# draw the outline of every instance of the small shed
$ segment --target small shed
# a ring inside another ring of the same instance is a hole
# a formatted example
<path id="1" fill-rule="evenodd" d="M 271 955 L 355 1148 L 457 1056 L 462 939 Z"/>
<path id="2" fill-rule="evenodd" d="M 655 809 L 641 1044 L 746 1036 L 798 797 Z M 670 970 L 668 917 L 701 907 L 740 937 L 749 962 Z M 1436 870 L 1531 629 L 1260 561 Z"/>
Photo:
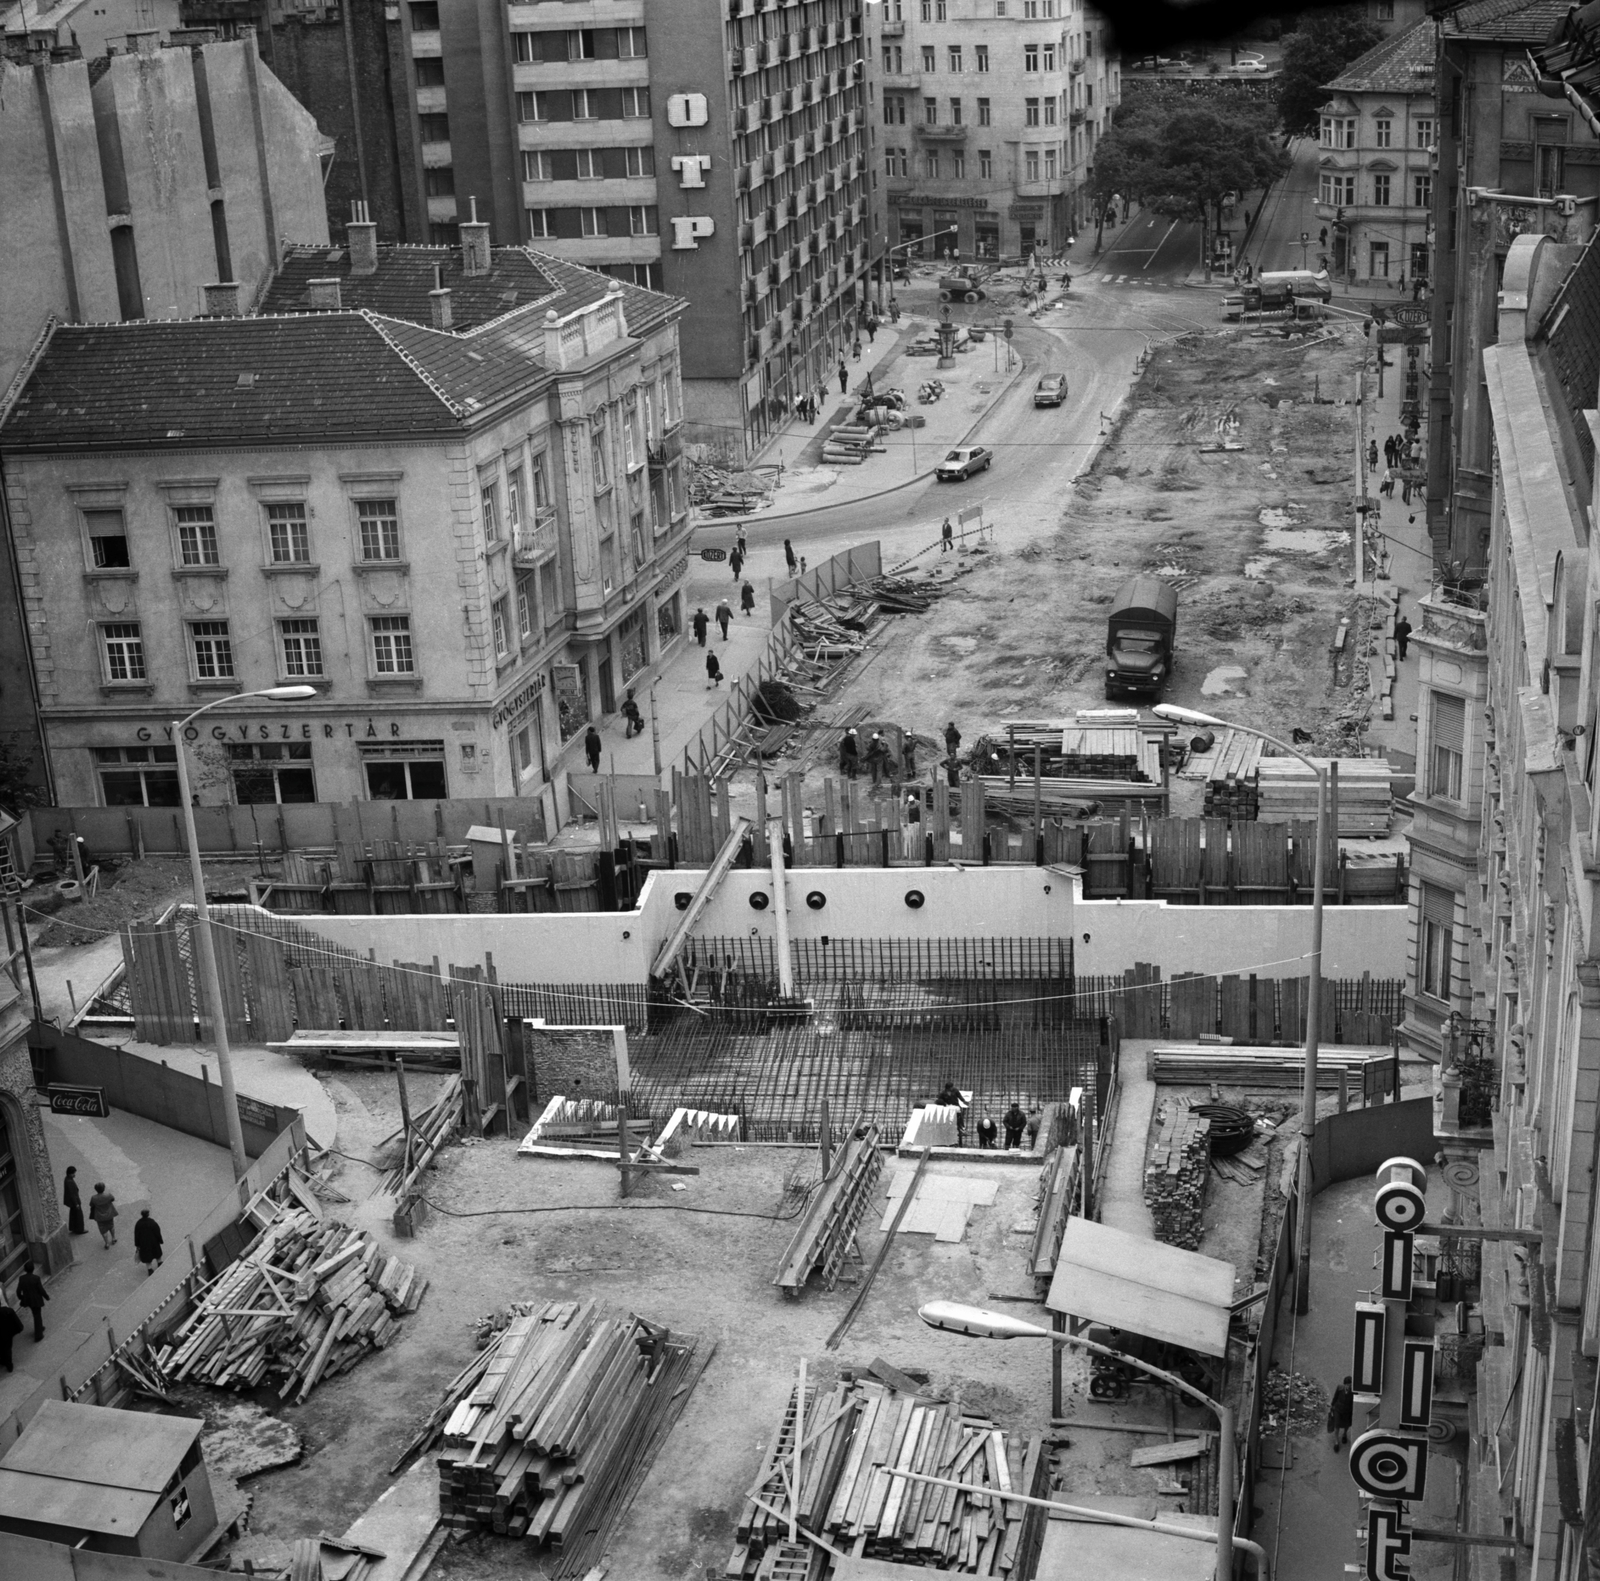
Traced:
<path id="1" fill-rule="evenodd" d="M 199 1442 L 201 1419 L 147 1414 L 84 1404 L 46 1401 L 0 1462 L 0 1530 L 94 1551 L 181 1562 L 194 1554 L 217 1532 L 217 1513 Z"/>

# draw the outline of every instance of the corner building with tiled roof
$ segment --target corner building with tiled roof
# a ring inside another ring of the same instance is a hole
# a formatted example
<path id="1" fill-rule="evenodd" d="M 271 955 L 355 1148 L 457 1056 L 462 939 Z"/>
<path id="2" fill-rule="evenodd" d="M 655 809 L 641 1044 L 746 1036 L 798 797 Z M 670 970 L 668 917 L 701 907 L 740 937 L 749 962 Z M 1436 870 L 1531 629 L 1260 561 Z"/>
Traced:
<path id="1" fill-rule="evenodd" d="M 586 722 L 607 713 L 681 635 L 688 515 L 681 463 L 680 301 L 523 248 L 490 249 L 487 225 L 462 225 L 460 247 L 377 247 L 374 224 L 356 221 L 346 247 L 291 248 L 249 316 L 216 287 L 210 317 L 52 327 L 0 413 L 0 452 L 48 749 L 61 805 L 177 805 L 170 722 L 215 697 L 293 682 L 317 688 L 310 703 L 218 706 L 194 733 L 202 804 L 541 796 L 579 747 Z"/>

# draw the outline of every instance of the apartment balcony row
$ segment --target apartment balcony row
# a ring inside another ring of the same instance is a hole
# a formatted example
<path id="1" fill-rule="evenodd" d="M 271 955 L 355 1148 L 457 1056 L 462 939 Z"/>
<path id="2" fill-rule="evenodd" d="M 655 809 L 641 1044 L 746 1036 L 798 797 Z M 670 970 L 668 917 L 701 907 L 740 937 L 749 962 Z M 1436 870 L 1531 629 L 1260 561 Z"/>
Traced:
<path id="1" fill-rule="evenodd" d="M 792 10 L 799 14 L 803 0 L 728 0 L 728 13 L 730 20 L 781 10 Z M 830 29 L 835 30 L 835 37 L 829 42 L 843 42 L 862 35 L 862 24 L 859 18 L 846 18 L 826 25 Z"/>
<path id="2" fill-rule="evenodd" d="M 820 244 L 841 239 L 865 217 L 865 199 L 857 198 L 830 217 L 815 219 L 809 233 L 793 236 L 788 250 L 808 250 L 815 254 Z M 779 235 L 792 220 L 797 220 L 810 210 L 797 207 L 791 216 L 775 206 L 741 225 L 739 237 L 741 249 L 748 251 Z"/>
<path id="3" fill-rule="evenodd" d="M 795 30 L 758 41 L 753 45 L 730 50 L 728 58 L 730 76 L 741 76 L 841 44 L 850 36 L 845 30 L 846 24 L 837 21 Z"/>
<path id="4" fill-rule="evenodd" d="M 751 132 L 766 124 L 820 102 L 834 93 L 841 93 L 852 87 L 857 78 L 850 69 L 840 69 L 811 78 L 807 82 L 768 96 L 739 108 L 734 115 L 735 132 Z M 851 111 L 835 120 L 854 118 L 858 112 Z"/>
<path id="5" fill-rule="evenodd" d="M 792 247 L 777 254 L 770 263 L 753 272 L 744 282 L 741 293 L 741 306 L 748 308 L 758 304 L 793 277 L 802 274 L 809 264 L 822 269 L 819 279 L 825 279 L 829 267 L 825 261 L 829 249 L 836 241 L 846 244 L 847 250 L 853 252 L 852 231 L 844 228 L 827 237 L 817 232 L 805 246 Z M 818 280 L 802 281 L 807 287 L 816 286 Z"/>
<path id="6" fill-rule="evenodd" d="M 754 191 L 768 180 L 837 144 L 846 133 L 834 131 L 838 123 L 829 123 L 828 127 L 804 134 L 737 169 L 735 187 L 738 192 Z M 832 182 L 831 190 L 836 190 L 860 173 L 861 163 L 859 156 L 852 156 L 837 163 L 822 179 Z"/>
<path id="7" fill-rule="evenodd" d="M 835 267 L 827 281 L 816 283 L 808 289 L 803 297 L 780 310 L 759 332 L 750 336 L 747 345 L 747 361 L 752 364 L 775 351 L 825 309 L 865 265 L 865 248 L 854 250 L 850 259 Z"/>

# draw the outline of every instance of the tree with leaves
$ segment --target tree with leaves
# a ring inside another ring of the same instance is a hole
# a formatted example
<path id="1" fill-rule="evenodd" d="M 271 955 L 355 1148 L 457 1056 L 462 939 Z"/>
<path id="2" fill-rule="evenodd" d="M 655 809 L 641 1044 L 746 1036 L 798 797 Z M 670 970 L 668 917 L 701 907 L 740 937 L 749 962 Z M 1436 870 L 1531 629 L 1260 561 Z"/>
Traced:
<path id="1" fill-rule="evenodd" d="M 1312 134 L 1318 130 L 1320 108 L 1328 100 L 1327 86 L 1352 62 L 1383 40 L 1383 29 L 1367 20 L 1362 10 L 1351 6 L 1334 9 L 1304 13 L 1298 30 L 1285 36 L 1281 67 L 1277 81 L 1277 102 L 1283 128 L 1289 136 Z"/>

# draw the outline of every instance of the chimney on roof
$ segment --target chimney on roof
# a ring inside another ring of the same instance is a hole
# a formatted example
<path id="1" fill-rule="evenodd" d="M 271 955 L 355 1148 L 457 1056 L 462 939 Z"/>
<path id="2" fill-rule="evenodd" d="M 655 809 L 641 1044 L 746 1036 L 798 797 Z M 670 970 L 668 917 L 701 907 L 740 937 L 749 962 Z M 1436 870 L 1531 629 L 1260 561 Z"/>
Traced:
<path id="1" fill-rule="evenodd" d="M 436 264 L 434 268 L 435 284 L 429 294 L 433 327 L 444 331 L 450 328 L 453 320 L 450 290 L 442 285 L 442 266 Z"/>
<path id="2" fill-rule="evenodd" d="M 471 219 L 459 225 L 464 276 L 475 277 L 488 274 L 491 268 L 490 225 L 486 222 L 479 222 L 476 213 L 476 196 L 469 198 Z"/>
<path id="3" fill-rule="evenodd" d="M 325 311 L 337 311 L 342 308 L 341 291 L 341 283 L 338 277 L 325 277 L 308 281 L 308 298 L 310 307 L 314 310 Z"/>
<path id="4" fill-rule="evenodd" d="M 161 36 L 159 31 L 141 31 L 130 33 L 126 36 L 128 52 L 143 56 L 153 56 L 159 54 L 161 49 Z"/>
<path id="5" fill-rule="evenodd" d="M 219 317 L 240 317 L 240 285 L 236 282 L 216 282 L 203 285 L 206 316 Z"/>
<path id="6" fill-rule="evenodd" d="M 368 206 L 364 200 L 352 200 L 352 218 L 347 224 L 346 238 L 350 257 L 352 275 L 371 275 L 377 271 L 377 226 L 369 218 Z"/>

